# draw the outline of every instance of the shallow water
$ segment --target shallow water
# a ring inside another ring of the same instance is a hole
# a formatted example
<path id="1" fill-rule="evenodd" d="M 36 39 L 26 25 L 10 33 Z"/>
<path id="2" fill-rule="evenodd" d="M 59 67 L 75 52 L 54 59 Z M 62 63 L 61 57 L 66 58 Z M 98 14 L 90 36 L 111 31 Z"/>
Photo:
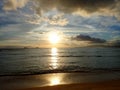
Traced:
<path id="1" fill-rule="evenodd" d="M 105 70 L 115 70 L 120 71 L 120 48 L 57 48 L 43 49 L 39 49 L 35 48 L 37 49 L 0 49 L 0 75 L 14 75 L 33 74 L 45 73 L 56 72 L 68 72 L 86 71 Z"/>

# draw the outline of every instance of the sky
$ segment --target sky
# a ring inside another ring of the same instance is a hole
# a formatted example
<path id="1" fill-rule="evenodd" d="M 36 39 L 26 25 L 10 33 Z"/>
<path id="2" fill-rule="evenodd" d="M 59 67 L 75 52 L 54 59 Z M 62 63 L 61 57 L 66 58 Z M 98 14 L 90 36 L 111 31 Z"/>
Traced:
<path id="1" fill-rule="evenodd" d="M 45 48 L 48 47 L 74 47 L 95 46 L 120 46 L 120 0 L 0 0 L 0 45 L 1 47 L 10 46 L 22 46 L 41 47 Z"/>

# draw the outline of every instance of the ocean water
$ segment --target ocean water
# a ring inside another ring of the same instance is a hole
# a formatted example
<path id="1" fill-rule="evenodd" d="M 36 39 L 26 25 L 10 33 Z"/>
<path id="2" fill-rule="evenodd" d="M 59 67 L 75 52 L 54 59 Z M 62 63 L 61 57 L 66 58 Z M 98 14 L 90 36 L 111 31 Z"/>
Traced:
<path id="1" fill-rule="evenodd" d="M 85 72 L 104 71 L 120 71 L 120 48 L 57 48 L 41 49 L 35 48 L 37 49 L 0 49 L 0 75 L 21 75 L 36 74 L 58 72 Z"/>

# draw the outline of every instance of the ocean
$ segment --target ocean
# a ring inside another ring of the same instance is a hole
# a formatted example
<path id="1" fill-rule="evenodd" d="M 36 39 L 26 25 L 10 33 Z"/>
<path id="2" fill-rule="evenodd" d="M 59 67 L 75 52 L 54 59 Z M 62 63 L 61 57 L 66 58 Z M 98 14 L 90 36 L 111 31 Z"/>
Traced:
<path id="1" fill-rule="evenodd" d="M 0 49 L 0 76 L 19 75 L 25 75 L 38 74 L 51 73 L 55 73 L 74 72 L 98 72 L 103 71 L 101 72 L 108 71 L 120 71 L 120 48 L 105 48 L 107 47 L 95 48 L 86 47 L 82 48 L 34 48 L 28 49 L 30 48 L 16 49 Z"/>

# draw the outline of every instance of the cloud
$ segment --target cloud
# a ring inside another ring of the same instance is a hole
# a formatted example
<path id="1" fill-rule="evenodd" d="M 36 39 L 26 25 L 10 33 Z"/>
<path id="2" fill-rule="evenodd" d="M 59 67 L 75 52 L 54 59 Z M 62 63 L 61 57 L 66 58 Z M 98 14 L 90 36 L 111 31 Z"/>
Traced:
<path id="1" fill-rule="evenodd" d="M 31 18 L 28 20 L 26 21 L 32 24 L 40 24 L 42 22 L 46 22 L 50 24 L 51 25 L 55 25 L 64 26 L 68 24 L 68 20 L 62 16 L 64 16 L 64 14 L 58 14 L 56 15 L 50 16 L 46 17 L 46 16 L 35 18 Z"/>
<path id="2" fill-rule="evenodd" d="M 9 25 L 5 27 L 1 27 L 0 30 L 0 41 L 12 40 L 15 39 L 13 40 L 19 39 L 20 40 L 24 40 L 26 36 L 28 36 L 27 32 L 29 32 L 36 26 L 32 26 L 24 23 L 25 24 L 21 24 Z"/>
<path id="3" fill-rule="evenodd" d="M 118 0 L 35 0 L 35 3 L 36 1 L 38 6 L 35 9 L 35 10 L 37 14 L 41 14 L 48 11 L 53 9 L 57 9 L 59 11 L 66 13 L 73 13 L 71 14 L 75 13 L 78 14 L 82 16 L 88 16 L 93 14 L 96 13 L 100 15 L 109 15 L 113 16 L 120 17 L 120 12 L 119 14 L 120 8 L 119 9 L 120 1 Z"/>
<path id="4" fill-rule="evenodd" d="M 4 0 L 4 5 L 3 9 L 7 11 L 14 10 L 18 10 L 16 9 L 20 8 L 24 7 L 28 0 Z"/>
<path id="5" fill-rule="evenodd" d="M 98 38 L 91 37 L 87 35 L 80 35 L 82 34 L 78 35 L 74 37 L 71 38 L 71 40 L 81 41 L 85 41 L 93 43 L 105 43 L 106 41 L 106 40 Z"/>
<path id="6" fill-rule="evenodd" d="M 67 13 L 74 13 L 79 14 L 83 16 L 90 15 L 94 13 L 105 15 L 110 15 L 118 17 L 120 17 L 120 11 L 119 13 L 120 9 L 119 7 L 120 5 L 120 0 L 5 0 L 5 3 L 3 9 L 6 10 L 16 10 L 17 8 L 21 8 L 25 6 L 25 4 L 29 1 L 33 2 L 34 6 L 35 7 L 31 7 L 35 10 L 36 14 L 40 15 L 45 12 L 55 9 L 62 12 Z"/>
<path id="7" fill-rule="evenodd" d="M 50 24 L 55 25 L 57 25 L 64 26 L 68 24 L 68 20 L 62 16 L 64 16 L 64 14 L 57 14 L 59 15 L 54 15 L 52 18 L 47 20 Z"/>
<path id="8" fill-rule="evenodd" d="M 40 9 L 41 12 L 41 10 L 46 11 L 50 10 L 54 8 L 56 8 L 61 11 L 68 12 L 74 12 L 78 10 L 84 10 L 89 13 L 95 12 L 101 9 L 107 8 L 110 9 L 116 5 L 116 2 L 119 2 L 115 0 L 50 0 L 52 1 L 48 0 L 35 0 L 39 5 L 37 8 L 38 13 Z"/>

